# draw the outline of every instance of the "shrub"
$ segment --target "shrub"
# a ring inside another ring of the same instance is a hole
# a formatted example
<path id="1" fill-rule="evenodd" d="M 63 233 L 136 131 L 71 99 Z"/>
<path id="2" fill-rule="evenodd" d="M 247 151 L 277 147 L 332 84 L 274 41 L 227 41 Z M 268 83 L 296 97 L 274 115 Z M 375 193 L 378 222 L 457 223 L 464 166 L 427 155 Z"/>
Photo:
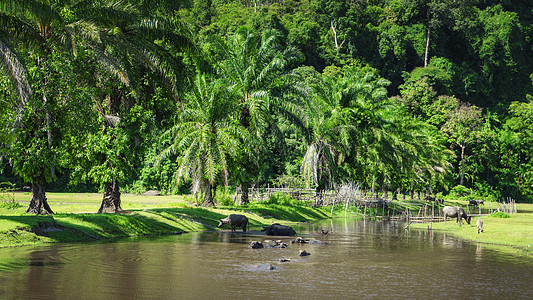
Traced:
<path id="1" fill-rule="evenodd" d="M 267 204 L 274 204 L 287 205 L 291 205 L 295 206 L 300 205 L 299 201 L 292 198 L 288 195 L 278 192 L 273 195 L 267 200 L 264 202 Z"/>
<path id="2" fill-rule="evenodd" d="M 13 199 L 10 199 L 6 200 L 2 199 L 1 201 L 0 199 L 0 208 L 7 209 L 14 209 L 22 207 L 22 205 L 18 202 Z"/>
<path id="3" fill-rule="evenodd" d="M 467 187 L 460 185 L 456 185 L 458 186 L 453 187 L 450 192 L 451 195 L 459 197 L 463 197 L 471 194 L 473 192 L 468 188 Z"/>
<path id="4" fill-rule="evenodd" d="M 503 218 L 510 218 L 510 215 L 508 213 L 500 212 L 495 212 L 491 214 L 490 217 Z"/>
<path id="5" fill-rule="evenodd" d="M 219 205 L 226 206 L 234 206 L 235 204 L 232 197 L 231 196 L 226 194 L 221 194 L 223 195 L 217 195 L 215 198 L 215 203 L 216 201 Z"/>
<path id="6" fill-rule="evenodd" d="M 1 182 L 0 185 L 0 208 L 7 209 L 14 209 L 22 207 L 22 205 L 14 199 L 14 194 L 9 194 L 10 192 L 12 193 L 16 189 L 14 184 L 10 182 Z"/>

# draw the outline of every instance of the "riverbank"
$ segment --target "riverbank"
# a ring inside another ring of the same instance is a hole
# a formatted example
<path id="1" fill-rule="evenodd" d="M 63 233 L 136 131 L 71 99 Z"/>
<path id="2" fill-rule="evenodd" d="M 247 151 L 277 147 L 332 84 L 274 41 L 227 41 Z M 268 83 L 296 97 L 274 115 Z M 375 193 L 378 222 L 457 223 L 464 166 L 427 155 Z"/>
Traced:
<path id="1" fill-rule="evenodd" d="M 529 257 L 533 257 L 533 204 L 518 204 L 518 209 L 519 213 L 513 214 L 496 213 L 491 215 L 479 216 L 472 215 L 471 224 L 469 225 L 463 221 L 463 226 L 458 226 L 455 219 L 449 220 L 445 224 L 444 222 L 430 223 L 414 223 L 409 226 L 412 228 L 426 230 L 432 230 L 438 232 L 445 232 L 462 239 L 477 243 L 483 244 L 514 255 L 524 255 Z M 476 224 L 478 217 L 482 219 L 484 228 L 483 232 L 478 234 Z"/>
<path id="2" fill-rule="evenodd" d="M 6 247 L 63 242 L 86 242 L 120 237 L 176 234 L 199 231 L 212 230 L 217 226 L 218 220 L 232 213 L 244 214 L 250 219 L 250 229 L 258 229 L 276 222 L 288 224 L 331 218 L 356 217 L 362 218 L 362 212 L 354 213 L 355 207 L 336 206 L 333 210 L 329 207 L 323 208 L 314 208 L 282 197 L 261 203 L 254 202 L 246 206 L 220 206 L 216 208 L 204 208 L 196 206 L 192 199 L 181 196 L 160 196 L 122 195 L 122 207 L 126 212 L 119 214 L 103 214 L 89 213 L 97 210 L 100 205 L 102 194 L 48 193 L 48 202 L 56 214 L 52 216 L 37 216 L 23 214 L 30 199 L 30 193 L 15 193 L 9 196 L 15 205 L 11 207 L 0 207 L 0 247 Z M 457 226 L 453 220 L 448 222 L 411 224 L 411 229 L 430 230 L 449 233 L 459 238 L 502 248 L 507 252 L 533 257 L 533 204 L 518 204 L 518 214 L 511 214 L 509 218 L 483 217 L 485 231 L 477 235 L 476 222 L 478 217 L 473 217 L 471 225 Z M 446 204 L 461 205 L 465 204 L 453 202 Z"/>
<path id="3" fill-rule="evenodd" d="M 119 214 L 106 214 L 86 213 L 92 208 L 97 209 L 101 195 L 91 194 L 52 194 L 48 195 L 50 205 L 56 214 L 49 216 L 37 216 L 24 214 L 25 206 L 14 207 L 10 209 L 0 207 L 0 247 L 6 247 L 63 242 L 87 242 L 121 237 L 177 234 L 215 229 L 220 219 L 232 213 L 244 214 L 249 218 L 249 228 L 261 229 L 263 226 L 278 222 L 286 224 L 324 219 L 330 217 L 326 209 L 320 209 L 301 205 L 296 201 L 291 201 L 280 203 L 255 203 L 244 206 L 221 206 L 214 208 L 207 208 L 197 207 L 187 199 L 180 196 L 152 196 L 124 195 L 123 202 L 124 212 Z M 15 202 L 24 201 L 25 194 L 15 195 Z"/>

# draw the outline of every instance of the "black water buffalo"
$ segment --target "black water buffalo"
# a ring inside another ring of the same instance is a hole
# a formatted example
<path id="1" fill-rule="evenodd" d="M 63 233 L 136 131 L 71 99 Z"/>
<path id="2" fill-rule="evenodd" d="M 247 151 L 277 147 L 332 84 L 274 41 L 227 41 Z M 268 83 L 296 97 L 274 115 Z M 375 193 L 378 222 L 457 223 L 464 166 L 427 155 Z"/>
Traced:
<path id="1" fill-rule="evenodd" d="M 283 225 L 278 224 L 280 223 L 276 223 L 264 228 L 264 229 L 260 231 L 264 231 L 267 235 L 278 236 L 292 236 L 296 235 L 296 232 L 291 227 Z"/>
<path id="2" fill-rule="evenodd" d="M 245 231 L 246 233 L 246 227 L 248 222 L 248 218 L 246 216 L 237 214 L 230 214 L 229 216 L 223 219 L 220 219 L 220 221 L 218 225 L 218 227 L 220 227 L 225 224 L 226 224 L 230 225 L 231 229 L 232 232 L 236 232 L 235 227 L 242 227 L 244 233 Z"/>
<path id="3" fill-rule="evenodd" d="M 444 203 L 444 200 L 442 199 L 438 199 L 435 197 L 430 196 L 426 196 L 424 199 L 425 201 L 434 202 L 435 202 L 436 205 L 439 205 Z"/>
<path id="4" fill-rule="evenodd" d="M 482 200 L 470 200 L 469 203 L 471 205 L 477 206 L 482 205 L 484 205 L 484 201 Z"/>
<path id="5" fill-rule="evenodd" d="M 264 248 L 264 245 L 260 242 L 256 241 L 252 241 L 250 244 L 250 247 L 253 249 L 260 249 Z"/>
<path id="6" fill-rule="evenodd" d="M 459 207 L 446 206 L 443 209 L 443 213 L 445 218 L 445 222 L 446 222 L 447 217 L 453 218 L 457 218 L 457 222 L 456 223 L 460 225 L 462 224 L 462 218 L 464 218 L 467 223 L 470 224 L 471 218 L 471 217 L 467 215 L 463 208 Z"/>

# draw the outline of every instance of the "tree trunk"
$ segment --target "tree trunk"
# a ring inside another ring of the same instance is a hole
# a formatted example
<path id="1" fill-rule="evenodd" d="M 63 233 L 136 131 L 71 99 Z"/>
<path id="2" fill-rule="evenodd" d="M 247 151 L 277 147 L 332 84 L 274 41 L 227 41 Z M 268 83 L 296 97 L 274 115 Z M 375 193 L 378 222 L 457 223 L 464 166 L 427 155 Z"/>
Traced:
<path id="1" fill-rule="evenodd" d="M 385 178 L 385 175 L 382 182 L 382 197 L 383 199 L 387 199 L 388 197 L 388 189 L 389 187 Z"/>
<path id="2" fill-rule="evenodd" d="M 385 187 L 382 189 L 382 197 L 383 199 L 387 199 L 388 197 L 388 189 L 389 188 Z"/>
<path id="3" fill-rule="evenodd" d="M 427 67 L 428 61 L 429 51 L 430 39 L 430 35 L 431 31 L 430 30 L 430 26 L 428 26 L 427 35 L 426 47 L 425 51 L 424 66 L 425 67 Z"/>
<path id="4" fill-rule="evenodd" d="M 246 182 L 245 182 L 241 184 L 241 204 L 244 205 L 249 204 L 249 195 L 248 195 L 250 183 Z"/>
<path id="5" fill-rule="evenodd" d="M 32 214 L 39 214 L 46 215 L 53 214 L 53 212 L 49 206 L 47 202 L 46 195 L 46 185 L 39 181 L 34 179 L 32 183 L 32 197 L 29 205 L 25 213 Z"/>
<path id="6" fill-rule="evenodd" d="M 464 146 L 460 146 L 461 148 L 461 170 L 460 185 L 463 185 L 464 177 L 464 152 L 465 148 Z"/>
<path id="7" fill-rule="evenodd" d="M 378 197 L 378 194 L 375 188 L 376 177 L 374 173 L 372 181 L 372 194 L 373 194 L 375 199 L 379 198 Z"/>
<path id="8" fill-rule="evenodd" d="M 213 200 L 213 186 L 208 182 L 207 182 L 203 201 L 202 202 L 202 206 L 206 206 L 208 207 L 215 206 L 215 204 Z"/>
<path id="9" fill-rule="evenodd" d="M 113 181 L 105 183 L 104 194 L 100 209 L 99 208 L 98 213 L 114 213 L 123 211 L 121 208 L 121 202 L 119 189 L 119 185 L 117 181 L 113 179 Z"/>

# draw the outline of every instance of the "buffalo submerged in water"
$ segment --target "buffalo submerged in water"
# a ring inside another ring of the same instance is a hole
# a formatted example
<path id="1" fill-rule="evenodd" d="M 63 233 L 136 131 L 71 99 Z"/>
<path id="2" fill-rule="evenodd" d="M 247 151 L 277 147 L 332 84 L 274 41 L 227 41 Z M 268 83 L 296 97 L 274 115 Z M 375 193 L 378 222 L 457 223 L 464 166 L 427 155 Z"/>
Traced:
<path id="1" fill-rule="evenodd" d="M 264 228 L 262 231 L 264 231 L 267 235 L 278 236 L 292 236 L 296 235 L 296 233 L 294 229 L 288 226 L 282 225 L 278 223 L 276 223 Z"/>

